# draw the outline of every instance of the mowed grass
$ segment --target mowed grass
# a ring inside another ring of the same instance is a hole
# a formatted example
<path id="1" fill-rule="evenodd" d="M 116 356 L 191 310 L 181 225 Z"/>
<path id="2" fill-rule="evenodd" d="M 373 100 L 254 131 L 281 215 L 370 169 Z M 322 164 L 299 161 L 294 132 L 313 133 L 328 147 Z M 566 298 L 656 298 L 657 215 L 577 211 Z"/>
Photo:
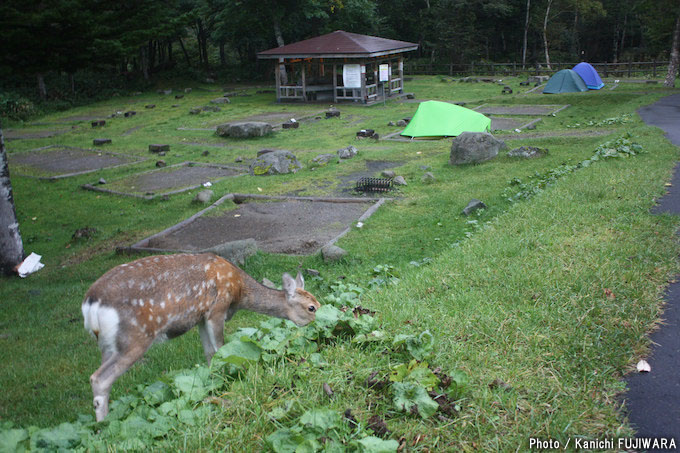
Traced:
<path id="1" fill-rule="evenodd" d="M 202 128 L 241 117 L 286 110 L 294 114 L 320 109 L 272 103 L 272 96 L 250 90 L 252 97 L 236 97 L 220 112 L 188 116 L 188 106 L 201 105 L 221 93 L 195 91 L 178 101 L 150 93 L 89 108 L 98 111 L 132 104 L 139 113 L 134 117 L 112 119 L 102 132 L 82 122 L 73 132 L 48 139 L 7 142 L 10 154 L 50 144 L 90 147 L 92 138 L 113 136 L 111 150 L 146 157 L 149 143 L 171 143 L 168 164 L 191 160 L 231 164 L 240 155 L 251 159 L 260 148 L 274 147 L 294 150 L 306 168 L 293 176 L 227 178 L 212 186 L 217 195 L 233 192 L 324 194 L 332 192 L 340 176 L 359 170 L 367 159 L 400 162 L 395 171 L 409 182 L 360 229 L 355 229 L 338 243 L 351 253 L 343 263 L 326 264 L 320 258 L 256 255 L 243 267 L 256 277 L 280 281 L 280 274 L 300 266 L 320 269 L 322 280 L 308 279 L 308 289 L 321 297 L 338 278 L 367 288 L 377 265 L 389 265 L 399 283 L 367 290 L 361 304 L 375 311 L 381 326 L 393 335 L 431 330 L 436 340 L 435 365 L 467 373 L 470 384 L 457 419 L 423 419 L 395 411 L 390 401 L 361 384 L 374 371 L 389 370 L 391 358 L 343 341 L 326 346 L 323 354 L 329 365 L 301 375 L 294 365 L 255 366 L 224 396 L 231 402 L 207 423 L 174 439 L 177 448 L 253 451 L 264 449 L 264 438 L 277 428 L 265 414 L 294 395 L 306 406 L 348 410 L 363 424 L 374 414 L 384 417 L 394 439 L 405 437 L 415 450 L 523 450 L 530 436 L 564 440 L 578 435 L 593 438 L 631 434 L 616 400 L 625 387 L 620 378 L 647 351 L 646 333 L 656 324 L 664 286 L 677 272 L 676 217 L 649 215 L 654 199 L 662 195 L 678 153 L 657 130 L 643 126 L 636 116 L 629 124 L 601 127 L 610 135 L 514 140 L 508 146 L 533 145 L 550 149 L 547 158 L 517 161 L 503 155 L 479 166 L 452 167 L 447 164 L 450 140 L 404 143 L 354 140 L 357 129 L 373 128 L 382 135 L 398 130 L 384 125 L 413 114 L 418 104 L 388 102 L 386 107 L 340 106 L 342 118 L 304 123 L 299 129 L 252 141 L 221 139 L 206 131 L 176 130 L 180 127 Z M 92 411 L 88 377 L 100 363 L 95 342 L 83 331 L 79 305 L 88 286 L 109 268 L 135 258 L 114 251 L 178 222 L 201 209 L 191 201 L 196 191 L 160 200 L 144 201 L 83 191 L 79 186 L 103 177 L 111 180 L 154 168 L 155 158 L 145 163 L 52 182 L 13 175 L 12 180 L 25 249 L 42 254 L 47 267 L 27 279 L 5 278 L 1 281 L 0 357 L 5 365 L 0 372 L 0 418 L 22 425 L 52 426 Z M 405 87 L 422 99 L 462 100 L 469 103 L 570 104 L 570 108 L 540 123 L 539 132 L 559 131 L 584 119 L 596 121 L 627 114 L 671 91 L 640 86 L 574 95 L 500 95 L 501 85 L 451 83 L 424 77 Z M 600 143 L 630 132 L 648 153 L 631 158 L 603 161 L 571 173 L 529 200 L 511 204 L 504 194 L 513 178 L 522 179 L 589 158 Z M 203 356 L 196 331 L 154 348 L 113 386 L 113 400 L 171 371 L 202 363 Z M 356 159 L 311 170 L 310 159 L 323 152 L 331 152 L 353 143 L 360 150 Z M 227 331 L 258 324 L 263 316 L 240 313 L 227 326 Z M 471 219 L 460 212 L 472 197 L 482 200 L 490 207 Z M 91 240 L 72 240 L 74 230 L 88 226 L 99 230 Z M 425 170 L 436 175 L 432 184 L 420 181 Z M 332 400 L 321 389 L 328 382 L 335 392 Z M 48 120 L 84 114 L 87 107 Z M 158 104 L 154 110 L 141 110 L 146 103 Z M 211 148 L 187 143 L 222 144 Z M 519 88 L 519 79 L 503 81 Z"/>

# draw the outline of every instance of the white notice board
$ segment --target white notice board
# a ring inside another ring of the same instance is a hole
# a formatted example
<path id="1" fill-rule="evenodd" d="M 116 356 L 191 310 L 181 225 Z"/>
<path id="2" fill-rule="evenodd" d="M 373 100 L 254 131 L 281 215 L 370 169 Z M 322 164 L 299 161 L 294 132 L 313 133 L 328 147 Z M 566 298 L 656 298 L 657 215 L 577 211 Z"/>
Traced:
<path id="1" fill-rule="evenodd" d="M 379 67 L 379 81 L 383 82 L 389 80 L 389 64 L 380 64 Z"/>
<path id="2" fill-rule="evenodd" d="M 345 88 L 361 88 L 361 65 L 357 64 L 344 64 L 343 67 L 343 84 Z"/>

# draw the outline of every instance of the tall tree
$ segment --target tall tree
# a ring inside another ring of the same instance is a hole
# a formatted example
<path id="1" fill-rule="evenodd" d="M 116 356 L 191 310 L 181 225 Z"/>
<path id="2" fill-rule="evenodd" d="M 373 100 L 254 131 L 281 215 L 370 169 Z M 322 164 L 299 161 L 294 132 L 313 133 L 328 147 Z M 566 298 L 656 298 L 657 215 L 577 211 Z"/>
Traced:
<path id="1" fill-rule="evenodd" d="M 19 226 L 16 215 L 12 189 L 10 178 L 7 154 L 5 149 L 2 131 L 0 126 L 0 272 L 7 274 L 15 272 L 17 266 L 23 261 L 24 255 L 23 243 L 20 235 Z"/>
<path id="2" fill-rule="evenodd" d="M 678 69 L 680 58 L 680 13 L 676 20 L 673 36 L 672 45 L 670 55 L 670 61 L 667 74 L 663 86 L 675 88 L 675 79 Z"/>

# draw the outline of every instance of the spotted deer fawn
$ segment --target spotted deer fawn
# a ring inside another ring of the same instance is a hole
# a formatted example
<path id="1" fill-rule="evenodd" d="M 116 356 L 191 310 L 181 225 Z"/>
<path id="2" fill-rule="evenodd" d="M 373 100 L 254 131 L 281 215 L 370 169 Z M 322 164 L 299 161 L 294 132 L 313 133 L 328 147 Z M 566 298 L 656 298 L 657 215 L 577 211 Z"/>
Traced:
<path id="1" fill-rule="evenodd" d="M 287 273 L 283 274 L 283 291 L 265 287 L 227 260 L 211 253 L 151 256 L 118 266 L 108 271 L 93 284 L 86 294 L 82 307 L 85 328 L 96 338 L 102 355 L 102 364 L 90 378 L 94 397 L 93 401 L 97 422 L 108 414 L 108 399 L 113 382 L 142 357 L 152 344 L 182 335 L 197 325 L 206 358 L 209 362 L 215 353 L 224 343 L 223 331 L 225 321 L 230 319 L 237 310 L 248 310 L 290 320 L 300 326 L 306 325 L 315 319 L 315 314 L 320 305 L 312 294 L 304 290 L 304 280 L 299 272 L 295 280 Z"/>

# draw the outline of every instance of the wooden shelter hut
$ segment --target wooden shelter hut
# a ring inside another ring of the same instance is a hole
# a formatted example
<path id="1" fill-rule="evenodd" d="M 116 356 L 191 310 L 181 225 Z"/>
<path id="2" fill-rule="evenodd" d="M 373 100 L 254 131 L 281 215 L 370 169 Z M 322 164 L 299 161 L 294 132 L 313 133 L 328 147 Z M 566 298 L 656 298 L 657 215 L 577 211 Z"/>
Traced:
<path id="1" fill-rule="evenodd" d="M 279 62 L 275 71 L 277 102 L 296 100 L 304 102 L 313 101 L 331 101 L 335 103 L 346 101 L 370 104 L 390 96 L 403 92 L 403 53 L 418 49 L 418 44 L 340 31 L 335 32 L 257 53 L 259 59 L 275 59 Z"/>

